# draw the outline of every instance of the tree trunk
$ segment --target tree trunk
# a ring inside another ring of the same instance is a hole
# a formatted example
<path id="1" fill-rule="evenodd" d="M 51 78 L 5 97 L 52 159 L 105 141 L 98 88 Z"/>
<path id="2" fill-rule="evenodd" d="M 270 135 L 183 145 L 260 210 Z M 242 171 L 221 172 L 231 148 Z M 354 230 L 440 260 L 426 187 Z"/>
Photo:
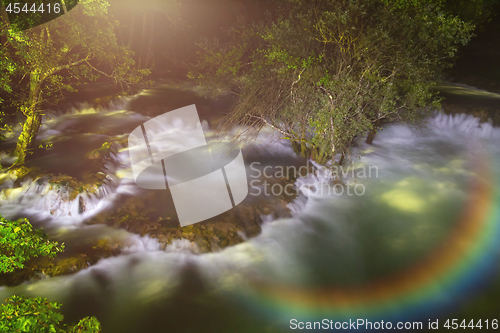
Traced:
<path id="1" fill-rule="evenodd" d="M 377 130 L 378 129 L 380 125 L 380 121 L 376 121 L 373 125 L 373 127 L 371 131 L 370 131 L 366 140 L 366 143 L 371 145 L 372 144 L 376 134 Z"/>
<path id="2" fill-rule="evenodd" d="M 301 156 L 305 158 L 309 158 L 308 149 L 307 150 L 306 139 L 306 130 L 305 125 L 302 124 L 301 133 Z"/>
<path id="3" fill-rule="evenodd" d="M 291 141 L 292 147 L 294 151 L 297 155 L 300 155 L 300 143 L 296 141 Z"/>
<path id="4" fill-rule="evenodd" d="M 1 16 L 2 20 L 10 27 L 10 21 L 3 2 L 0 3 Z M 2 45 L 5 45 L 3 39 L 2 41 Z"/>
<path id="5" fill-rule="evenodd" d="M 132 17 L 131 22 L 129 28 L 129 35 L 128 39 L 127 44 L 128 49 L 132 50 L 134 36 L 135 34 L 135 29 L 136 15 L 132 14 Z"/>
<path id="6" fill-rule="evenodd" d="M 23 164 L 28 151 L 34 143 L 41 124 L 41 113 L 39 109 L 41 88 L 43 82 L 40 78 L 40 74 L 33 71 L 30 75 L 30 92 L 26 110 L 25 113 L 27 117 L 23 125 L 22 131 L 18 139 L 17 145 L 15 149 L 14 154 L 17 158 L 16 164 Z"/>
<path id="7" fill-rule="evenodd" d="M 118 27 L 117 30 L 117 39 L 120 46 L 125 46 L 125 41 L 123 37 L 123 31 L 122 27 Z"/>
<path id="8" fill-rule="evenodd" d="M 148 68 L 149 64 L 153 51 L 154 23 L 154 14 L 152 13 L 150 17 L 151 20 L 149 42 L 146 52 L 147 52 L 146 55 L 144 68 Z M 153 60 L 153 64 L 154 66 L 154 62 Z"/>
<path id="9" fill-rule="evenodd" d="M 311 150 L 311 159 L 315 161 L 320 164 L 325 164 L 326 162 L 326 156 L 327 156 L 321 149 L 317 147 L 313 147 Z"/>
<path id="10" fill-rule="evenodd" d="M 345 153 L 343 152 L 338 163 L 340 165 L 342 165 L 345 157 Z"/>
<path id="11" fill-rule="evenodd" d="M 38 111 L 33 113 L 29 115 L 24 123 L 23 128 L 18 140 L 16 148 L 14 153 L 17 157 L 16 164 L 23 164 L 29 148 L 31 147 L 35 140 L 41 123 L 41 116 Z"/>
<path id="12" fill-rule="evenodd" d="M 65 2 L 65 0 L 61 0 L 61 2 L 63 9 L 64 14 L 68 13 L 67 12 L 67 8 Z"/>
<path id="13" fill-rule="evenodd" d="M 1 17 L 2 21 L 6 23 L 7 26 L 10 30 L 10 21 L 4 5 L 3 2 L 0 2 Z M 2 47 L 7 44 L 7 37 L 8 33 L 6 28 L 2 32 L 2 36 L 1 34 L 0 39 Z"/>
<path id="14" fill-rule="evenodd" d="M 143 66 L 144 62 L 144 56 L 146 45 L 146 39 L 147 21 L 147 17 L 148 17 L 147 13 L 143 13 L 143 17 L 142 28 L 140 44 L 140 49 L 138 53 L 139 55 L 139 67 L 144 68 Z"/>
<path id="15" fill-rule="evenodd" d="M 374 127 L 369 133 L 366 140 L 366 143 L 371 145 L 373 142 L 374 138 L 376 134 L 376 128 Z"/>

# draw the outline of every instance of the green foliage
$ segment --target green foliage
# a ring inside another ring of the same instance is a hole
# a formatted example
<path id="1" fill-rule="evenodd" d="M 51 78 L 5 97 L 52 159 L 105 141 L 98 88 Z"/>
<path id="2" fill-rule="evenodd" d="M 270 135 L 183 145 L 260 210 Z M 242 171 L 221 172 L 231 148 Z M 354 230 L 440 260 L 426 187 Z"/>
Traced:
<path id="1" fill-rule="evenodd" d="M 65 13 L 65 9 L 69 11 L 78 4 L 78 0 L 65 0 L 61 1 L 55 0 L 29 0 L 19 4 L 19 13 L 15 13 L 17 11 L 14 7 L 14 2 L 7 0 L 3 0 L 3 3 L 6 9 L 11 9 L 7 11 L 9 20 L 11 24 L 14 24 L 18 27 L 23 30 L 31 28 L 57 18 Z M 48 9 L 50 4 L 50 10 Z"/>
<path id="2" fill-rule="evenodd" d="M 78 6 L 59 18 L 25 31 L 22 22 L 2 22 L 0 32 L 5 40 L 2 50 L 2 58 L 9 59 L 7 67 L 2 69 L 0 77 L 0 89 L 8 95 L 11 102 L 26 118 L 15 152 L 19 159 L 18 163 L 22 163 L 27 152 L 34 143 L 41 122 L 43 106 L 57 103 L 63 96 L 64 91 L 74 92 L 80 84 L 94 81 L 103 76 L 113 80 L 125 90 L 149 73 L 147 69 L 137 70 L 131 52 L 126 47 L 118 45 L 114 30 L 118 24 L 108 13 L 108 3 L 104 0 L 81 0 Z M 15 85 L 17 89 L 10 89 Z"/>
<path id="3" fill-rule="evenodd" d="M 305 155 L 311 153 L 319 160 L 346 153 L 355 138 L 376 128 L 382 120 L 388 121 L 399 120 L 413 122 L 423 118 L 431 107 L 437 107 L 439 99 L 434 95 L 432 88 L 435 80 L 445 68 L 449 67 L 459 45 L 467 44 L 472 35 L 473 26 L 448 13 L 437 3 L 412 1 L 349 0 L 288 0 L 278 13 L 270 14 L 266 21 L 255 23 L 240 22 L 223 40 L 205 41 L 201 42 L 200 60 L 188 75 L 200 84 L 210 86 L 215 96 L 229 90 L 238 96 L 237 106 L 227 122 L 256 126 L 270 125 L 301 148 L 300 152 Z"/>
<path id="4" fill-rule="evenodd" d="M 436 7 L 447 14 L 452 16 L 456 16 L 466 22 L 477 24 L 483 24 L 492 18 L 495 14 L 493 10 L 494 6 L 498 4 L 498 0 L 418 0 L 382 0 L 387 5 L 391 5 L 397 9 L 403 9 L 420 8 L 431 5 Z"/>
<path id="5" fill-rule="evenodd" d="M 64 244 L 59 245 L 59 243 L 54 241 L 50 241 L 47 236 L 42 230 L 38 229 L 33 230 L 32 226 L 27 219 L 20 219 L 16 221 L 9 221 L 0 216 L 0 273 L 7 273 L 17 269 L 23 268 L 26 261 L 33 257 L 42 256 L 54 257 L 58 253 L 64 251 Z"/>
<path id="6" fill-rule="evenodd" d="M 86 317 L 82 319 L 81 319 L 78 324 L 75 325 L 68 330 L 68 333 L 97 333 L 101 331 L 101 326 L 98 320 L 94 317 Z"/>
<path id="7" fill-rule="evenodd" d="M 16 332 L 65 333 L 97 333 L 101 330 L 99 321 L 94 317 L 83 318 L 78 324 L 68 327 L 60 322 L 65 318 L 58 311 L 61 305 L 55 302 L 50 302 L 43 297 L 29 298 L 14 295 L 7 299 L 0 307 L 0 332 Z M 39 255 L 53 257 L 64 250 L 64 244 L 60 245 L 56 242 L 49 241 L 46 234 L 41 230 L 33 230 L 31 224 L 25 219 L 14 221 L 9 221 L 0 216 L 0 273 L 7 273 L 19 268 L 24 268 L 23 263 L 31 258 Z"/>
<path id="8" fill-rule="evenodd" d="M 60 307 L 59 303 L 50 302 L 46 299 L 38 297 L 36 298 L 27 298 L 23 296 L 12 296 L 6 300 L 1 306 L 0 330 L 3 332 L 61 332 L 57 329 L 64 316 L 57 312 Z"/>
<path id="9" fill-rule="evenodd" d="M 38 297 L 34 298 L 27 298 L 23 296 L 11 296 L 1 305 L 0 312 L 0 332 L 26 332 L 49 333 L 97 333 L 101 331 L 100 322 L 94 317 L 86 317 L 80 320 L 78 324 L 67 327 L 62 322 L 64 316 L 58 312 L 61 305 L 55 302 L 50 302 L 45 298 Z"/>

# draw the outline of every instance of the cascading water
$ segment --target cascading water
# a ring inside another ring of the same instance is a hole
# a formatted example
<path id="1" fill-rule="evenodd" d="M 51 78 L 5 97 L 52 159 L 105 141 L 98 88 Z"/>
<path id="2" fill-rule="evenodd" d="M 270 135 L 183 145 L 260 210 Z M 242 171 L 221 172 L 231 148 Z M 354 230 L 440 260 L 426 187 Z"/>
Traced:
<path id="1" fill-rule="evenodd" d="M 223 328 L 213 324 L 214 332 L 233 332 L 288 331 L 290 319 L 295 318 L 300 321 L 329 319 L 420 320 L 426 324 L 430 318 L 454 315 L 461 308 L 460 314 L 474 316 L 473 308 L 479 294 L 485 297 L 482 304 L 492 308 L 485 313 L 498 314 L 498 294 L 484 295 L 494 279 L 498 279 L 498 257 L 500 248 L 495 239 L 500 233 L 499 197 L 500 129 L 466 115 L 436 115 L 417 131 L 400 124 L 388 125 L 376 138 L 372 146 L 362 144 L 355 149 L 360 158 L 355 158 L 342 169 L 345 192 L 335 186 L 338 175 L 332 175 L 316 164 L 317 174 L 298 178 L 295 184 L 298 196 L 288 205 L 293 217 L 271 221 L 272 216 L 263 216 L 262 233 L 238 245 L 213 253 L 197 254 L 196 246 L 186 240 L 176 240 L 163 251 L 157 240 L 123 232 L 128 242 L 121 255 L 101 260 L 93 266 L 72 275 L 44 279 L 34 283 L 0 289 L 1 299 L 13 294 L 48 297 L 64 304 L 64 312 L 70 319 L 92 314 L 98 317 L 107 332 L 152 332 L 170 330 L 177 332 L 207 331 L 207 322 L 225 323 Z M 111 209 L 122 193 L 132 196 L 141 194 L 131 181 L 126 149 L 115 155 L 115 167 L 109 176 L 112 184 L 85 198 L 85 213 L 78 210 L 81 194 L 73 200 L 63 200 L 64 192 L 53 192 L 46 185 L 28 181 L 18 188 L 8 190 L 1 202 L 0 214 L 14 212 L 18 214 L 36 211 L 56 224 L 60 221 L 70 220 L 78 224 L 104 208 Z M 268 146 L 259 141 L 254 147 L 264 157 L 278 154 L 292 156 L 293 152 L 283 141 Z M 127 115 L 142 122 L 145 118 L 127 110 Z M 63 119 L 58 134 L 64 134 Z M 95 227 L 82 225 L 81 230 Z"/>
<path id="2" fill-rule="evenodd" d="M 109 207 L 118 195 L 133 192 L 132 182 L 122 181 L 117 173 L 128 163 L 128 154 L 110 153 L 100 172 L 104 177 L 102 183 L 91 192 L 83 191 L 72 197 L 71 190 L 62 185 L 50 184 L 46 176 L 34 180 L 27 178 L 20 184 L 13 184 L 16 179 L 7 174 L 1 175 L 3 181 L 0 189 L 5 189 L 0 197 L 0 213 L 7 218 L 12 218 L 22 215 L 39 215 L 39 218 L 50 218 L 56 222 L 75 223 L 80 223 Z M 112 133 L 121 127 L 129 127 L 133 124 L 143 121 L 148 118 L 139 114 L 125 110 L 131 98 L 123 98 L 109 104 L 107 110 L 101 107 L 95 108 L 86 103 L 82 103 L 77 107 L 73 107 L 63 115 L 55 111 L 48 112 L 44 117 L 43 125 L 37 138 L 41 140 L 50 140 L 57 143 L 66 140 L 72 143 L 68 138 L 81 137 L 83 142 L 93 143 L 94 138 L 103 139 L 111 139 L 121 135 Z M 40 157 L 34 162 L 45 165 L 59 164 L 65 160 L 72 160 L 71 153 L 74 149 L 58 149 L 55 154 Z M 19 135 L 19 125 L 7 138 L 7 144 Z M 74 166 L 70 165 L 66 169 L 70 169 Z M 87 147 L 83 144 L 84 152 Z"/>

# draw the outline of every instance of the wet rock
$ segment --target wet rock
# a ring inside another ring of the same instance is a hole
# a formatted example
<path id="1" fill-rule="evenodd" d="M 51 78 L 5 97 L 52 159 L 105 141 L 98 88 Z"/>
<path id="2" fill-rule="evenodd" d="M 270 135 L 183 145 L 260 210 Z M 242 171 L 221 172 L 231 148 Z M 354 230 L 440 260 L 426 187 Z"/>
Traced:
<path id="1" fill-rule="evenodd" d="M 79 212 L 81 215 L 84 211 L 85 213 L 85 200 L 84 202 L 83 197 L 79 197 Z"/>
<path id="2" fill-rule="evenodd" d="M 257 236 L 261 231 L 262 216 L 270 216 L 274 218 L 287 217 L 291 215 L 287 205 L 295 197 L 279 196 L 253 197 L 249 195 L 244 202 L 232 209 L 220 215 L 192 225 L 181 227 L 174 211 L 171 216 L 157 216 L 158 212 L 153 209 L 154 197 L 159 194 L 155 191 L 147 191 L 142 195 L 127 199 L 121 207 L 111 212 L 103 212 L 86 223 L 93 224 L 106 224 L 113 227 L 122 228 L 133 233 L 158 239 L 163 250 L 176 239 L 185 239 L 194 244 L 201 253 L 217 251 L 226 247 L 238 244 L 249 238 Z M 284 178 L 274 179 L 274 183 L 279 183 L 284 186 L 293 183 L 294 179 Z"/>
<path id="3" fill-rule="evenodd" d="M 116 146 L 111 142 L 104 142 L 100 148 L 96 149 L 91 152 L 87 154 L 87 158 L 91 159 L 92 160 L 97 159 L 101 159 L 112 153 L 116 152 Z"/>

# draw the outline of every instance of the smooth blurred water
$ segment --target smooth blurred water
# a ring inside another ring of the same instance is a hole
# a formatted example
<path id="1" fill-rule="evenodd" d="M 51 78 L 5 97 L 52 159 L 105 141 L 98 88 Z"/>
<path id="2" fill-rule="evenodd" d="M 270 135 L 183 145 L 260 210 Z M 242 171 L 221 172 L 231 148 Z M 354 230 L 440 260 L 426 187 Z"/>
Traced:
<path id="1" fill-rule="evenodd" d="M 72 275 L 45 279 L 34 283 L 0 289 L 0 299 L 13 294 L 48 297 L 64 304 L 63 312 L 70 321 L 88 315 L 96 315 L 107 332 L 288 332 L 288 321 L 306 314 L 278 304 L 271 307 L 260 303 L 253 286 L 256 281 L 278 286 L 287 285 L 303 288 L 356 288 L 407 270 L 436 251 L 456 228 L 470 193 L 470 184 L 477 177 L 478 163 L 486 163 L 492 172 L 491 185 L 498 190 L 500 186 L 500 129 L 466 115 L 451 116 L 435 115 L 416 131 L 399 124 L 388 125 L 376 138 L 372 146 L 361 144 L 354 149 L 356 156 L 344 166 L 356 169 L 355 174 L 343 178 L 352 188 L 360 183 L 365 190 L 363 195 L 320 195 L 304 189 L 289 206 L 294 217 L 272 221 L 263 215 L 262 234 L 243 243 L 211 254 L 193 254 L 192 244 L 179 239 L 162 252 L 157 240 L 104 227 L 95 232 L 80 223 L 100 211 L 99 202 L 106 201 L 106 209 L 115 206 L 125 195 L 133 196 L 141 193 L 130 181 L 126 150 L 119 152 L 107 172 L 113 185 L 107 185 L 100 194 L 85 199 L 91 209 L 83 215 L 74 213 L 74 202 L 54 204 L 57 194 L 26 182 L 17 193 L 0 199 L 0 213 L 15 216 L 27 215 L 52 227 L 51 234 L 70 228 L 71 234 L 89 238 L 110 235 L 128 240 L 129 244 L 122 255 L 101 260 L 95 265 Z M 452 298 L 453 307 L 436 308 L 435 317 L 451 317 L 470 313 L 474 320 L 500 313 L 498 278 L 499 261 L 494 261 L 490 272 L 466 298 L 444 293 L 442 298 Z M 133 111 L 92 113 L 94 124 L 84 131 L 95 136 L 102 117 L 115 129 L 125 122 L 131 127 L 147 118 Z M 292 151 L 286 142 L 276 142 L 272 145 L 264 145 L 262 136 L 252 147 L 258 147 L 261 162 L 293 159 Z M 61 116 L 53 126 L 49 122 L 42 131 L 42 135 L 65 136 L 71 127 L 66 123 L 79 122 L 78 111 L 68 116 Z M 333 186 L 332 179 L 321 174 L 298 179 L 296 184 L 317 188 Z M 370 167 L 376 170 L 370 178 L 355 176 Z M 56 207 L 59 214 L 47 215 L 47 210 Z M 482 307 L 483 311 L 470 312 L 467 307 Z M 78 236 L 65 240 L 78 242 Z M 335 318 L 338 313 L 325 314 Z"/>

